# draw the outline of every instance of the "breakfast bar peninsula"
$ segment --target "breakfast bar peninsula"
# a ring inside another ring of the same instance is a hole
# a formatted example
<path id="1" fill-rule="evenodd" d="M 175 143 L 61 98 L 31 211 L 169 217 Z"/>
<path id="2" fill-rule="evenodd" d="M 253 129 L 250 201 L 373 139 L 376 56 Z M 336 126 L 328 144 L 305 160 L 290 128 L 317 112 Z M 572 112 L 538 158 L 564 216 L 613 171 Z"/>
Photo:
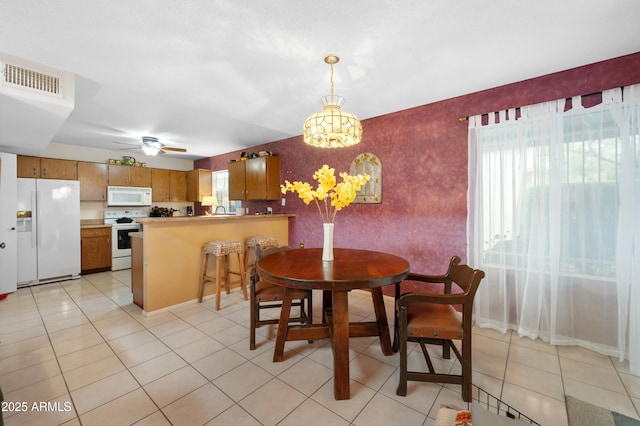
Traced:
<path id="1" fill-rule="evenodd" d="M 247 237 L 263 235 L 276 236 L 280 245 L 288 245 L 289 221 L 296 215 L 286 214 L 274 214 L 272 215 L 254 215 L 236 216 L 230 215 L 162 217 L 140 218 L 137 222 L 143 224 L 143 232 L 132 240 L 132 290 L 135 303 L 148 313 L 182 303 L 197 301 L 201 266 L 201 249 L 206 242 L 217 240 L 237 240 L 243 245 Z M 213 284 L 205 288 L 205 296 L 216 292 Z M 237 268 L 237 260 L 231 256 L 231 268 Z"/>

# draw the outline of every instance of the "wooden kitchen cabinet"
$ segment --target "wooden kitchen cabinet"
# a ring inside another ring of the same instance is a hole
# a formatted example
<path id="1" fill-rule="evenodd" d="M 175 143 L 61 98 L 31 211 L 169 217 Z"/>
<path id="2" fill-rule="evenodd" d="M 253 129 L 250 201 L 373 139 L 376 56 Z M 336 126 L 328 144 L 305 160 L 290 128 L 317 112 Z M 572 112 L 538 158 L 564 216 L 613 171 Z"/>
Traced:
<path id="1" fill-rule="evenodd" d="M 108 166 L 104 163 L 98 163 L 78 161 L 77 166 L 78 179 L 80 182 L 80 201 L 105 201 L 107 198 L 108 172 Z"/>
<path id="2" fill-rule="evenodd" d="M 205 169 L 197 169 L 186 172 L 186 201 L 191 202 L 202 202 L 203 196 L 212 196 L 212 174 L 211 170 Z"/>
<path id="3" fill-rule="evenodd" d="M 187 171 L 170 170 L 170 201 L 175 202 L 182 202 L 186 201 L 187 189 Z"/>
<path id="4" fill-rule="evenodd" d="M 144 187 L 151 187 L 151 168 L 119 165 L 108 165 L 108 181 L 110 186 L 121 186 Z"/>
<path id="5" fill-rule="evenodd" d="M 17 155 L 17 178 L 40 178 L 40 157 L 36 157 Z"/>
<path id="6" fill-rule="evenodd" d="M 273 156 L 267 156 L 229 163 L 229 198 L 235 200 L 278 200 L 280 197 L 280 158 Z"/>
<path id="7" fill-rule="evenodd" d="M 170 201 L 170 170 L 164 169 L 151 169 L 152 195 L 152 202 L 166 202 Z"/>
<path id="8" fill-rule="evenodd" d="M 187 185 L 187 176 L 186 172 L 182 171 L 162 169 L 152 169 L 151 182 L 152 180 L 152 200 L 155 202 L 182 202 L 186 201 Z"/>
<path id="9" fill-rule="evenodd" d="M 81 274 L 103 271 L 111 269 L 112 254 L 111 245 L 111 227 L 99 227 L 93 228 L 81 229 Z"/>
<path id="10" fill-rule="evenodd" d="M 246 190 L 245 167 L 244 163 L 249 160 L 242 161 L 230 162 L 228 165 L 228 191 L 230 200 L 242 200 L 246 199 Z"/>
<path id="11" fill-rule="evenodd" d="M 18 155 L 17 158 L 17 177 L 22 178 L 62 179 L 69 180 L 77 180 L 77 162 L 73 160 L 68 160 L 48 158 L 25 156 Z"/>

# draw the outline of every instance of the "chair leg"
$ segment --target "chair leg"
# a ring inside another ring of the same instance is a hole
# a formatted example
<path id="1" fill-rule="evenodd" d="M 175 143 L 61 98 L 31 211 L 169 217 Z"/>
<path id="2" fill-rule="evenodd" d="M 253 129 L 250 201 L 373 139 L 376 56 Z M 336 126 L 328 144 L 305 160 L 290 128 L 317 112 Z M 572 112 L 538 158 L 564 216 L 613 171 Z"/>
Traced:
<path id="1" fill-rule="evenodd" d="M 465 402 L 472 402 L 472 368 L 470 336 L 467 342 L 462 342 L 462 358 L 461 362 L 462 374 L 462 397 Z"/>
<path id="2" fill-rule="evenodd" d="M 451 357 L 451 345 L 450 341 L 446 340 L 444 340 L 442 346 L 442 357 L 445 359 L 450 359 Z"/>
<path id="3" fill-rule="evenodd" d="M 399 381 L 396 394 L 400 396 L 406 396 L 407 392 L 407 339 L 406 322 L 407 320 L 406 307 L 402 307 L 400 312 L 399 325 L 399 356 L 400 364 Z"/>
<path id="4" fill-rule="evenodd" d="M 241 280 L 241 287 L 243 292 L 244 300 L 248 300 L 248 295 L 246 285 L 246 278 L 245 265 L 243 261 L 243 255 L 239 253 L 238 254 L 238 264 Z"/>
<path id="5" fill-rule="evenodd" d="M 256 324 L 259 319 L 259 310 L 255 299 L 255 295 L 252 290 L 250 301 L 250 350 L 255 350 L 256 344 Z"/>
<path id="6" fill-rule="evenodd" d="M 203 252 L 202 256 L 201 257 L 201 266 L 200 283 L 198 293 L 198 299 L 199 303 L 202 303 L 204 290 L 205 281 L 206 273 L 207 275 L 208 254 Z"/>
<path id="7" fill-rule="evenodd" d="M 230 286 L 231 282 L 230 275 L 230 256 L 225 254 L 224 259 L 224 278 L 226 293 L 230 295 Z"/>
<path id="8" fill-rule="evenodd" d="M 221 292 L 223 268 L 223 256 L 217 256 L 216 259 L 216 310 L 220 310 L 220 304 Z"/>
<path id="9" fill-rule="evenodd" d="M 305 325 L 307 326 L 311 326 L 313 322 L 313 309 L 312 304 L 313 306 L 312 290 L 308 290 L 306 297 L 307 309 L 307 315 Z M 301 300 L 301 311 L 303 308 L 304 304 L 304 300 Z M 308 340 L 308 343 L 311 344 L 315 341 L 312 340 Z"/>
<path id="10" fill-rule="evenodd" d="M 243 268 L 244 266 L 245 273 L 246 275 L 246 272 L 251 270 L 251 269 L 255 264 L 255 254 L 252 256 L 251 250 L 255 251 L 255 247 L 247 246 L 249 247 L 245 247 L 245 250 L 243 255 L 244 261 Z"/>
<path id="11" fill-rule="evenodd" d="M 398 352 L 398 338 L 399 340 L 398 321 L 397 301 L 400 296 L 400 287 L 401 283 L 399 282 L 395 284 L 394 299 L 394 340 L 392 346 L 392 352 Z"/>
<path id="12" fill-rule="evenodd" d="M 307 302 L 308 320 L 308 325 L 311 325 L 313 322 L 313 298 L 312 294 L 313 294 L 312 290 L 309 290 L 307 298 Z"/>
<path id="13" fill-rule="evenodd" d="M 245 250 L 243 254 L 244 260 L 244 268 L 247 268 L 249 265 L 249 253 L 250 249 L 249 247 L 245 247 Z"/>

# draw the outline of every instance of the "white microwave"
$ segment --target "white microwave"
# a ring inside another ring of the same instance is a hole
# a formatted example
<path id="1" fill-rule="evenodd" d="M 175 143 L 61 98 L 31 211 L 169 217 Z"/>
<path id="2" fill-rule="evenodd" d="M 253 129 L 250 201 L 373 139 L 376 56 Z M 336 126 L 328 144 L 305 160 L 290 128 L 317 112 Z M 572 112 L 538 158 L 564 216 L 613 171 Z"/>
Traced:
<path id="1" fill-rule="evenodd" d="M 107 186 L 107 206 L 151 206 L 152 202 L 152 188 L 135 187 Z"/>

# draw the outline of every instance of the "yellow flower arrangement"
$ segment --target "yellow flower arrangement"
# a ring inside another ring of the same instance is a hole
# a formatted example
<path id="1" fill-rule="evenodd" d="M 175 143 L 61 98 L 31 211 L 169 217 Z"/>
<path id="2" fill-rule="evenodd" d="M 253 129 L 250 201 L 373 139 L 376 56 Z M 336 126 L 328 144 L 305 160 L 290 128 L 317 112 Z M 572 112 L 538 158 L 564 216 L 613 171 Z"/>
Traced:
<path id="1" fill-rule="evenodd" d="M 339 175 L 343 182 L 337 183 L 334 169 L 325 164 L 313 174 L 313 178 L 318 182 L 318 186 L 314 189 L 309 183 L 297 181 L 291 183 L 285 180 L 285 184 L 280 186 L 283 194 L 289 191 L 298 193 L 297 194 L 307 205 L 314 200 L 324 223 L 333 223 L 337 212 L 350 204 L 355 198 L 357 193 L 361 188 L 370 178 L 368 174 L 352 176 L 345 172 L 340 172 Z M 322 209 L 320 201 L 324 202 Z"/>

